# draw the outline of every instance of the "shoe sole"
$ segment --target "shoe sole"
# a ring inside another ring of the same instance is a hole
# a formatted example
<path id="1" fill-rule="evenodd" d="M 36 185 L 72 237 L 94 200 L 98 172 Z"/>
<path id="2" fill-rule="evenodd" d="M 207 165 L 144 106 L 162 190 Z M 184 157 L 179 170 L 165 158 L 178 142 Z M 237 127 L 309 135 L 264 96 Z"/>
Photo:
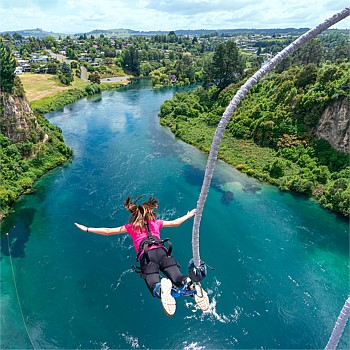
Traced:
<path id="1" fill-rule="evenodd" d="M 195 284 L 195 289 L 197 293 L 197 294 L 194 295 L 195 300 L 198 307 L 200 309 L 203 311 L 207 311 L 209 308 L 209 299 L 207 294 L 200 284 Z"/>
<path id="2" fill-rule="evenodd" d="M 173 316 L 176 310 L 176 302 L 173 296 L 171 295 L 172 283 L 169 279 L 163 278 L 161 281 L 161 300 L 164 311 L 165 312 L 167 316 Z"/>

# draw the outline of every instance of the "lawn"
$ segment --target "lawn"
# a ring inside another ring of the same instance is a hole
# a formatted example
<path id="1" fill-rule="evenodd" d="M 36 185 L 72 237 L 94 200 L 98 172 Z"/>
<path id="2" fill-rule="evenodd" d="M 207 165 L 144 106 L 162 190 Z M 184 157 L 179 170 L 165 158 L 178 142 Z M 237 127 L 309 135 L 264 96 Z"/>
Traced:
<path id="1" fill-rule="evenodd" d="M 81 88 L 86 86 L 91 82 L 87 81 L 84 81 L 78 77 L 74 76 L 74 81 L 72 85 L 68 86 L 64 86 L 55 79 L 54 75 L 48 74 L 42 74 L 24 73 L 19 76 L 23 84 L 24 88 L 26 92 L 26 96 L 29 102 L 35 101 L 51 95 L 57 93 L 58 91 L 62 91 L 74 88 Z"/>

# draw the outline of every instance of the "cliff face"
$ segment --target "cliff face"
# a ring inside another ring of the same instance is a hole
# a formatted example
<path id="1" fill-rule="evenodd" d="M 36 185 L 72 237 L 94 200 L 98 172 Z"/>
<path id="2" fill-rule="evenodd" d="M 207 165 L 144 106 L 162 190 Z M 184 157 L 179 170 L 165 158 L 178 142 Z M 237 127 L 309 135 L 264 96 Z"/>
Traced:
<path id="1" fill-rule="evenodd" d="M 43 132 L 38 124 L 35 116 L 26 99 L 18 96 L 6 93 L 1 93 L 1 111 L 0 118 L 1 132 L 13 143 L 20 142 L 24 142 L 27 140 L 34 140 L 39 141 L 43 136 Z"/>
<path id="2" fill-rule="evenodd" d="M 327 140 L 331 145 L 331 146 L 337 150 L 345 153 L 349 153 L 350 130 L 349 97 L 341 100 L 337 101 L 332 105 L 327 107 L 323 113 L 320 119 L 316 128 L 316 133 L 317 137 Z"/>

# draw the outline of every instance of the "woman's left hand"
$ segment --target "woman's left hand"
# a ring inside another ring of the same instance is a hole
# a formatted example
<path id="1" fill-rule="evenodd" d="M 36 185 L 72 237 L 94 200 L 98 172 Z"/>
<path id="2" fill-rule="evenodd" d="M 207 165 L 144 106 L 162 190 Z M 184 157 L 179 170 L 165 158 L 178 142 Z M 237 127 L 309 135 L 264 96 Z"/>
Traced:
<path id="1" fill-rule="evenodd" d="M 189 210 L 187 214 L 189 217 L 193 217 L 196 213 L 196 209 L 192 209 L 190 212 Z"/>

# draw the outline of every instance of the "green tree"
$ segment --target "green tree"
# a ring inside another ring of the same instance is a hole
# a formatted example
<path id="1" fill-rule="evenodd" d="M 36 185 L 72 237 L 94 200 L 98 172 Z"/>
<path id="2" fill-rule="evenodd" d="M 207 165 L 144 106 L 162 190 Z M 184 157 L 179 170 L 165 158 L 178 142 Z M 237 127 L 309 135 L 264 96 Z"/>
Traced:
<path id="1" fill-rule="evenodd" d="M 224 44 L 220 44 L 217 48 L 214 54 L 213 59 L 211 65 L 208 66 L 204 72 L 204 76 L 209 77 L 204 79 L 204 80 L 217 86 L 221 90 L 229 85 L 238 81 L 242 76 L 245 64 L 238 49 L 236 45 L 233 41 L 229 41 L 228 43 Z"/>
<path id="2" fill-rule="evenodd" d="M 16 32 L 12 34 L 12 36 L 14 40 L 19 40 L 20 42 L 23 38 L 23 36 Z"/>
<path id="3" fill-rule="evenodd" d="M 54 62 L 52 61 L 47 64 L 47 73 L 56 75 L 58 70 L 58 65 Z"/>
<path id="4" fill-rule="evenodd" d="M 0 90 L 5 92 L 9 92 L 11 93 L 13 91 L 15 75 L 14 70 L 15 72 L 16 62 L 8 47 L 6 46 L 0 41 Z"/>
<path id="5" fill-rule="evenodd" d="M 293 64 L 294 63 L 307 65 L 311 63 L 316 63 L 314 64 L 319 65 L 322 60 L 324 55 L 324 51 L 318 38 L 315 38 L 307 43 L 296 52 L 292 57 Z"/>
<path id="6" fill-rule="evenodd" d="M 88 80 L 92 82 L 90 83 L 100 84 L 100 76 L 98 72 L 94 72 L 90 74 Z"/>
<path id="7" fill-rule="evenodd" d="M 133 72 L 137 75 L 139 75 L 140 71 L 140 62 L 139 53 L 136 47 L 135 46 L 131 46 L 127 48 L 123 54 L 122 63 L 123 68 L 127 70 L 129 70 Z"/>
<path id="8" fill-rule="evenodd" d="M 61 82 L 62 83 L 66 85 L 70 85 L 74 79 L 72 72 L 72 69 L 69 63 L 63 62 L 61 68 L 61 74 L 59 74 L 59 78 Z"/>

